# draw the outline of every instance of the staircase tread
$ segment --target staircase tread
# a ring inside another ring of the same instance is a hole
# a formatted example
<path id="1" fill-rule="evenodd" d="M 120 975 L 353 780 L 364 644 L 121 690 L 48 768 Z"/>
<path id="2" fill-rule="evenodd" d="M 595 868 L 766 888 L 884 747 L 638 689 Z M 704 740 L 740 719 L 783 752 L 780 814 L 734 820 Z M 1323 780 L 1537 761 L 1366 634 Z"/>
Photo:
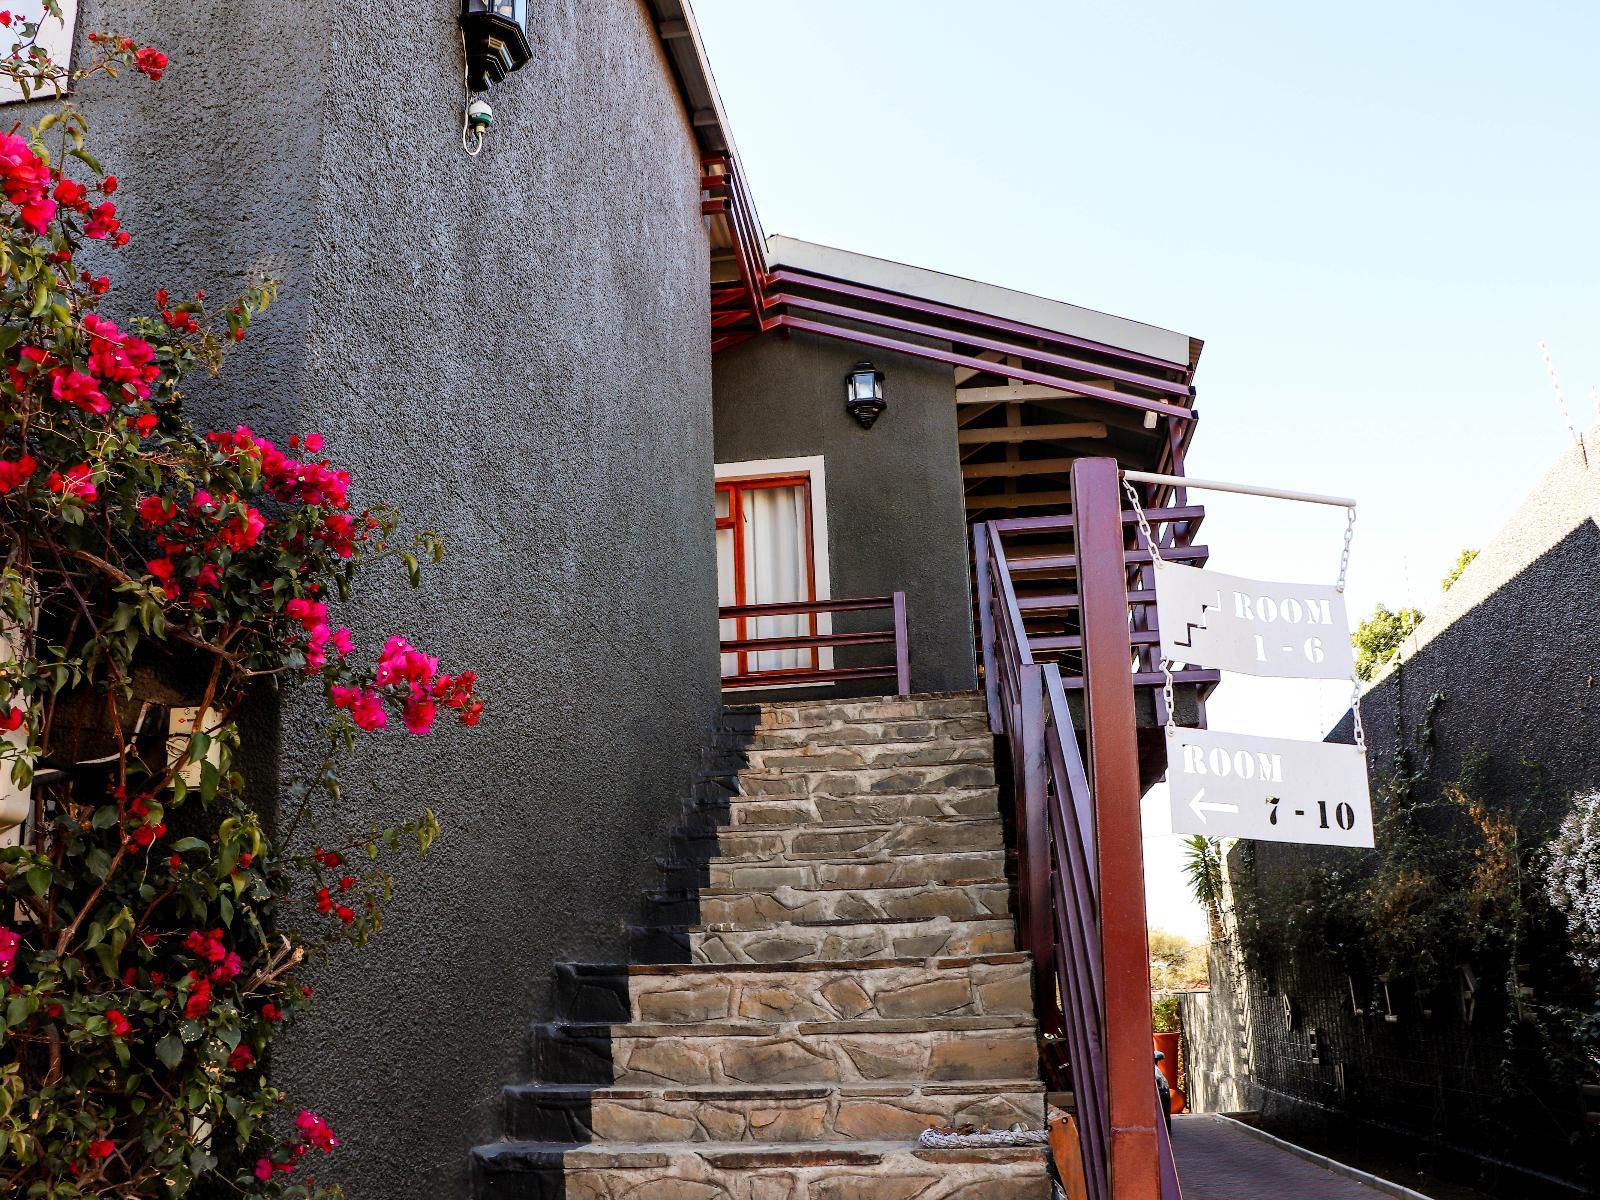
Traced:
<path id="1" fill-rule="evenodd" d="M 963 968 L 974 965 L 1007 965 L 1030 961 L 1030 955 L 1022 950 L 961 956 L 911 957 L 889 957 L 868 959 L 764 964 L 754 963 L 598 963 L 568 962 L 561 965 L 578 973 L 614 976 L 618 974 L 659 975 L 787 973 L 797 971 L 823 971 L 846 972 L 901 968 L 938 970 Z"/>
<path id="2" fill-rule="evenodd" d="M 909 926 L 918 925 L 942 928 L 948 925 L 1014 925 L 1014 918 L 1010 913 L 992 916 L 962 917 L 935 916 L 931 917 L 907 917 L 851 918 L 808 921 L 785 921 L 762 924 L 741 923 L 679 924 L 639 924 L 627 926 L 631 930 L 672 934 L 721 933 L 763 933 L 795 928 L 818 929 L 869 926 Z"/>
<path id="3" fill-rule="evenodd" d="M 1037 1078 L 991 1079 L 968 1081 L 931 1081 L 913 1078 L 900 1080 L 890 1078 L 867 1082 L 845 1081 L 736 1086 L 725 1084 L 665 1084 L 647 1086 L 525 1082 L 505 1085 L 501 1091 L 525 1094 L 622 1099 L 665 1098 L 710 1101 L 745 1098 L 788 1099 L 809 1099 L 837 1094 L 855 1097 L 899 1097 L 917 1091 L 926 1096 L 958 1096 L 998 1093 L 1044 1094 L 1046 1085 Z"/>
<path id="4" fill-rule="evenodd" d="M 767 1022 L 720 1019 L 677 1024 L 647 1022 L 559 1021 L 535 1023 L 535 1028 L 556 1029 L 573 1036 L 642 1037 L 737 1037 L 782 1038 L 796 1033 L 830 1034 L 857 1034 L 971 1032 L 998 1030 L 1031 1030 L 1037 1022 L 1031 1015 L 1000 1014 L 987 1016 L 888 1018 L 874 1017 L 786 1022 Z"/>
<path id="5" fill-rule="evenodd" d="M 897 881 L 865 885 L 853 885 L 846 887 L 822 888 L 784 884 L 772 887 L 716 888 L 659 888 L 645 889 L 647 897 L 669 900 L 703 899 L 707 898 L 720 899 L 757 895 L 775 896 L 778 892 L 830 894 L 841 892 L 860 894 L 884 891 L 908 891 L 937 888 L 961 888 L 975 886 L 1009 886 L 1009 881 L 1002 875 L 965 877 L 947 880 Z"/>
<path id="6" fill-rule="evenodd" d="M 865 1163 L 888 1155 L 907 1154 L 936 1160 L 944 1156 L 968 1162 L 975 1154 L 1004 1161 L 1043 1160 L 1046 1146 L 1008 1146 L 950 1149 L 927 1148 L 909 1141 L 771 1142 L 604 1142 L 582 1143 L 503 1140 L 474 1147 L 473 1153 L 482 1157 L 529 1155 L 552 1156 L 559 1153 L 569 1156 L 576 1155 L 601 1159 L 639 1155 L 737 1156 L 738 1161 L 753 1164 L 763 1159 L 777 1164 L 798 1158 L 810 1165 L 827 1165 L 822 1160 L 832 1158 L 842 1163 Z"/>

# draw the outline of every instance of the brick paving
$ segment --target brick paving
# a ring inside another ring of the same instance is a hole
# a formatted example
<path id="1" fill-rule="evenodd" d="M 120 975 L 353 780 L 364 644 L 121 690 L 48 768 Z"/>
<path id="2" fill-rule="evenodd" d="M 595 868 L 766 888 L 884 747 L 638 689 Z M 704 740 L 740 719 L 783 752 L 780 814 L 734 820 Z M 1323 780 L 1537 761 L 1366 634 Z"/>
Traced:
<path id="1" fill-rule="evenodd" d="M 1173 1118 L 1174 1151 L 1185 1200 L 1392 1200 L 1392 1195 L 1330 1171 L 1248 1134 L 1213 1116 L 1198 1115 Z"/>

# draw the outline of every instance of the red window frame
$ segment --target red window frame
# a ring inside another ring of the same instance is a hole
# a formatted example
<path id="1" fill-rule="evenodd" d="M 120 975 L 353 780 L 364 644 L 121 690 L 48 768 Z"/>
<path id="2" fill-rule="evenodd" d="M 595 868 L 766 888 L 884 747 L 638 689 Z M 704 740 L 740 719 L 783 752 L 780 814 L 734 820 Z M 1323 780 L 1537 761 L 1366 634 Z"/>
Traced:
<path id="1" fill-rule="evenodd" d="M 749 603 L 745 574 L 745 541 L 743 496 L 746 491 L 785 487 L 800 487 L 803 504 L 804 517 L 806 600 L 816 600 L 816 572 L 811 477 L 809 472 L 778 475 L 720 478 L 715 481 L 715 492 L 728 495 L 728 516 L 715 518 L 716 530 L 729 529 L 733 532 L 734 604 L 742 606 Z M 819 670 L 819 649 L 812 646 L 807 652 L 811 665 L 792 668 L 795 672 Z M 743 675 L 749 672 L 749 655 L 756 651 L 739 651 L 737 655 L 737 674 Z M 735 640 L 745 640 L 748 635 L 747 618 L 735 618 Z M 819 614 L 808 614 L 809 634 L 817 637 L 819 630 Z"/>

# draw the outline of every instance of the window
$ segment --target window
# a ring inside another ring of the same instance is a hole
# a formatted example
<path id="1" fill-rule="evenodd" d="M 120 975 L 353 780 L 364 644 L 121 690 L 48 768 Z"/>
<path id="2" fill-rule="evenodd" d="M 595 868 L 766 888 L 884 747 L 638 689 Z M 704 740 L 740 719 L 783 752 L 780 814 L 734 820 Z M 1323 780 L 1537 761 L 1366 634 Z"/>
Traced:
<path id="1" fill-rule="evenodd" d="M 716 467 L 716 524 L 719 600 L 721 607 L 828 599 L 825 502 L 821 457 L 722 464 Z M 832 650 L 800 647 L 730 653 L 722 656 L 723 677 L 758 672 L 807 671 L 832 667 Z M 720 623 L 723 640 L 809 635 L 832 632 L 829 615 L 809 613 L 730 618 Z"/>

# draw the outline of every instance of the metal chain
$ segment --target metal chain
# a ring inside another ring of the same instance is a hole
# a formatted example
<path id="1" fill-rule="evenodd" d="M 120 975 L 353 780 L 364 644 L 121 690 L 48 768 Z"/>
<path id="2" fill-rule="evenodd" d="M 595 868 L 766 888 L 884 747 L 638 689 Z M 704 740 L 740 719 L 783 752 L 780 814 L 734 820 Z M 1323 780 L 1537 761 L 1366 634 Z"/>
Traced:
<path id="1" fill-rule="evenodd" d="M 1121 481 L 1128 497 L 1139 528 L 1152 557 L 1152 564 L 1158 572 L 1166 565 L 1134 486 L 1125 476 Z M 1166 713 L 1166 729 L 1176 729 L 1175 710 L 1174 681 L 1170 661 L 1163 655 L 1160 659 L 1160 666 L 1163 676 L 1163 687 L 1162 691 Z"/>
<path id="2" fill-rule="evenodd" d="M 1347 507 L 1347 524 L 1345 530 L 1336 589 L 1342 596 L 1345 590 L 1351 551 L 1351 546 L 1356 519 L 1356 511 L 1355 506 Z"/>

